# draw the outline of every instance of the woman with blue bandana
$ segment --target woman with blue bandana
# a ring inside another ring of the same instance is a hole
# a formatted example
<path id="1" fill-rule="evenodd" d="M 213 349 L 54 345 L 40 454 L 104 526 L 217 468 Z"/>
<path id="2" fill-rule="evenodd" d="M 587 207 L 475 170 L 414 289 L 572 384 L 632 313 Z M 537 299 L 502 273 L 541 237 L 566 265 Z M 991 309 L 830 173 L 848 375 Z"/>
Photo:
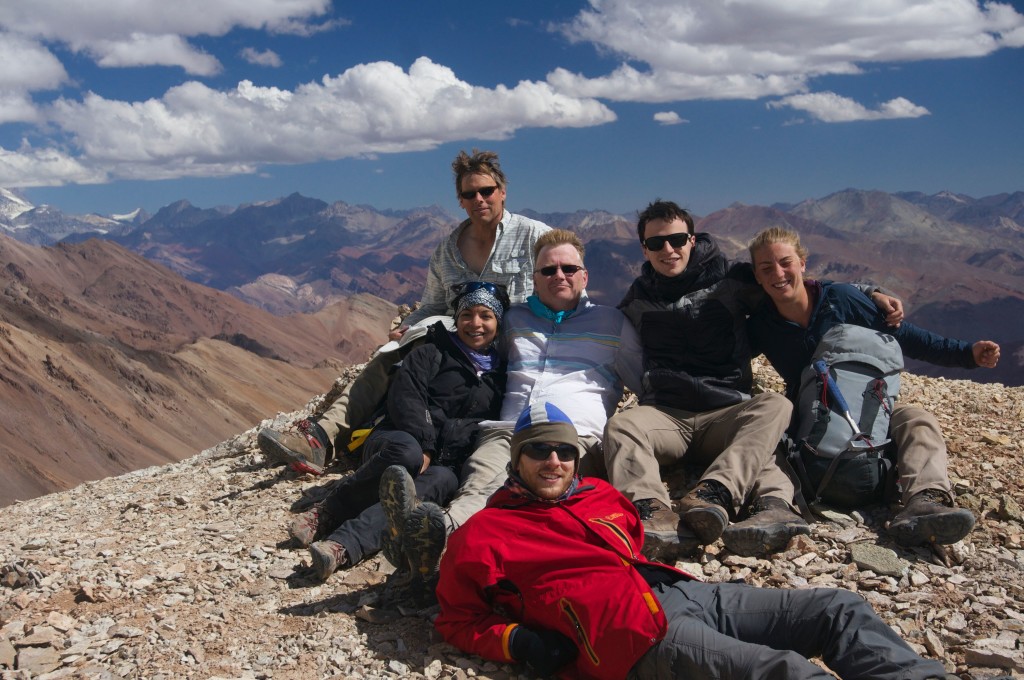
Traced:
<path id="1" fill-rule="evenodd" d="M 362 465 L 318 505 L 296 518 L 288 532 L 301 547 L 309 547 L 313 567 L 321 581 L 340 568 L 349 568 L 385 547 L 386 516 L 379 502 L 378 486 L 381 475 L 391 465 L 401 465 L 414 477 L 417 497 L 445 506 L 458 489 L 458 471 L 473 451 L 482 420 L 498 418 L 505 385 L 505 366 L 493 346 L 501 319 L 508 306 L 508 297 L 500 286 L 484 282 L 463 283 L 454 304 L 455 331 L 449 331 L 442 321 L 431 326 L 425 343 L 412 350 L 401 362 L 391 383 L 382 417 L 362 446 Z"/>

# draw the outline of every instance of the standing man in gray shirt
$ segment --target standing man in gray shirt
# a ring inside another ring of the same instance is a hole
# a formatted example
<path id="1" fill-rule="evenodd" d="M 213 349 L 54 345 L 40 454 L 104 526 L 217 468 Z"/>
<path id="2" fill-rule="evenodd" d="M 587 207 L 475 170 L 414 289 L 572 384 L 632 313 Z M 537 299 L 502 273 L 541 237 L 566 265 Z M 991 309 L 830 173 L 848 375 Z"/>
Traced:
<path id="1" fill-rule="evenodd" d="M 452 163 L 457 198 L 468 217 L 435 250 L 430 259 L 426 283 L 419 308 L 410 314 L 402 325 L 389 333 L 389 340 L 331 406 L 319 418 L 305 418 L 280 431 L 265 427 L 258 435 L 259 447 L 269 461 L 287 462 L 294 470 L 319 475 L 334 457 L 336 448 L 347 446 L 353 430 L 369 422 L 387 389 L 391 367 L 422 338 L 429 326 L 439 319 L 451 322 L 452 302 L 458 294 L 474 287 L 504 287 L 512 303 L 522 302 L 533 292 L 533 245 L 539 236 L 551 228 L 542 223 L 505 210 L 507 182 L 495 152 L 474 150 L 471 156 L 462 150 Z"/>

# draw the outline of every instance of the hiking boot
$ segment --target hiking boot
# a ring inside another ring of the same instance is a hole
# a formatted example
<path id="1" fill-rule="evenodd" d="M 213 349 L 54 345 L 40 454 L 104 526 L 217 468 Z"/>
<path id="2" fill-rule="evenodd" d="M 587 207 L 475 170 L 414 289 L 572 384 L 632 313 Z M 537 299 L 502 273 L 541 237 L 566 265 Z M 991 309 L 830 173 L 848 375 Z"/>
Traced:
<path id="1" fill-rule="evenodd" d="M 717 480 L 708 480 L 701 482 L 683 498 L 679 502 L 683 521 L 697 536 L 703 545 L 715 543 L 729 523 L 729 509 L 732 505 L 731 493 Z"/>
<path id="2" fill-rule="evenodd" d="M 690 552 L 697 547 L 697 539 L 688 532 L 684 533 L 680 532 L 680 517 L 669 506 L 657 499 L 641 499 L 633 503 L 637 510 L 644 528 L 644 542 L 641 552 L 647 559 L 672 564 L 682 555 Z"/>
<path id="3" fill-rule="evenodd" d="M 258 433 L 257 441 L 259 448 L 269 461 L 286 462 L 294 471 L 320 475 L 332 456 L 333 446 L 323 428 L 313 420 L 303 419 L 281 432 L 268 428 L 263 429 Z"/>
<path id="4" fill-rule="evenodd" d="M 407 561 L 403 550 L 403 534 L 413 512 L 420 504 L 412 477 L 404 467 L 396 465 L 387 468 L 382 475 L 379 484 L 379 499 L 386 518 L 387 524 L 382 541 L 382 550 L 386 559 L 397 568 L 403 567 Z"/>
<path id="5" fill-rule="evenodd" d="M 792 537 L 799 534 L 810 534 L 810 526 L 790 508 L 789 504 L 778 498 L 770 496 L 764 496 L 759 498 L 752 504 L 749 517 L 743 521 L 732 525 L 724 530 L 721 537 L 726 548 L 734 554 L 741 556 L 759 556 L 778 551 L 786 546 Z"/>
<path id="6" fill-rule="evenodd" d="M 447 534 L 444 512 L 438 505 L 430 502 L 422 502 L 412 512 L 404 528 L 403 541 L 403 551 L 414 574 L 425 580 L 429 580 L 436 574 L 446 542 Z"/>
<path id="7" fill-rule="evenodd" d="M 974 528 L 975 518 L 969 510 L 954 507 L 951 498 L 943 491 L 936 489 L 927 489 L 914 495 L 889 524 L 889 532 L 900 545 L 910 547 L 930 544 L 952 544 L 964 538 Z"/>
<path id="8" fill-rule="evenodd" d="M 345 548 L 339 543 L 328 540 L 316 542 L 309 546 L 312 562 L 312 566 L 321 581 L 325 581 L 338 569 L 346 565 L 347 559 Z"/>
<path id="9" fill-rule="evenodd" d="M 324 511 L 320 505 L 315 505 L 313 508 L 301 514 L 292 521 L 288 529 L 288 534 L 300 548 L 307 548 L 320 536 L 332 529 L 330 516 Z"/>

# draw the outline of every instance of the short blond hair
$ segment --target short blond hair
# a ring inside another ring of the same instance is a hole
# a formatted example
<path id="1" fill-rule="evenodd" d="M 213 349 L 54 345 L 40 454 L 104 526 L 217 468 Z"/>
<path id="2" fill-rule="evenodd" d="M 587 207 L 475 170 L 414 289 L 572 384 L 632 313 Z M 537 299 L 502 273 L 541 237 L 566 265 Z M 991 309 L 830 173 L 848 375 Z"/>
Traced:
<path id="1" fill-rule="evenodd" d="M 809 252 L 802 244 L 799 235 L 794 231 L 781 227 L 776 226 L 765 229 L 757 233 L 748 245 L 748 250 L 751 262 L 754 263 L 755 251 L 764 246 L 780 243 L 791 245 L 800 259 L 805 262 L 808 258 Z"/>
<path id="2" fill-rule="evenodd" d="M 580 262 L 583 263 L 585 254 L 585 247 L 577 234 L 571 231 L 562 229 L 553 229 L 541 235 L 535 242 L 533 248 L 534 259 L 536 260 L 543 248 L 567 244 L 572 246 L 578 251 L 580 258 Z"/>

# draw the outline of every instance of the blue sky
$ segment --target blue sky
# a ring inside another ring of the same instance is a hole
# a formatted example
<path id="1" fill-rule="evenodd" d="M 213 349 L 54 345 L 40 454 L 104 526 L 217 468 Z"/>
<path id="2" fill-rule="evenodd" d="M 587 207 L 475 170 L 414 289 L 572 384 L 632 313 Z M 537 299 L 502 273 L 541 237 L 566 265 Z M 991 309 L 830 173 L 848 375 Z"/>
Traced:
<path id="1" fill-rule="evenodd" d="M 960 192 L 977 197 L 1024 188 L 1024 1 L 979 3 L 975 0 L 669 0 L 526 1 L 517 3 L 333 2 L 326 0 L 89 0 L 0 0 L 0 186 L 72 213 L 124 213 L 140 206 L 151 212 L 182 197 L 201 207 L 258 202 L 291 194 L 399 209 L 436 204 L 458 213 L 448 164 L 460 149 L 481 148 L 497 150 L 510 181 L 508 206 L 549 212 L 599 208 L 629 214 L 656 197 L 675 199 L 702 215 L 737 202 L 759 204 L 817 198 L 845 188 Z"/>

